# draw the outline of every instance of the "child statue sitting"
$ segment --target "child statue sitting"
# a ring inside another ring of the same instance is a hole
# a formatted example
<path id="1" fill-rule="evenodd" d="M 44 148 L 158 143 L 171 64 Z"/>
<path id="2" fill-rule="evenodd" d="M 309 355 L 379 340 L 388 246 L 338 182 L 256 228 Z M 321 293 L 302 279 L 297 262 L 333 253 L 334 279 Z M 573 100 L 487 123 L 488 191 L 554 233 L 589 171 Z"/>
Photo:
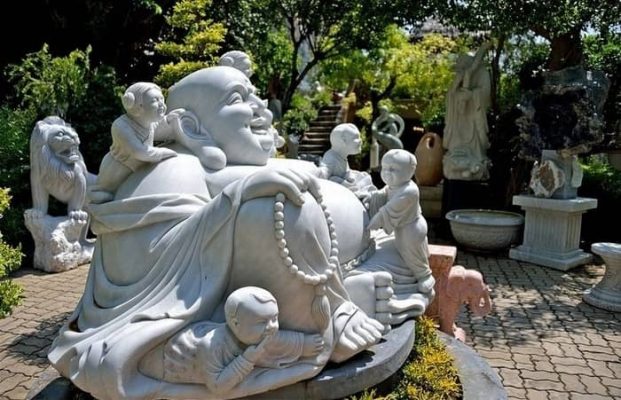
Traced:
<path id="1" fill-rule="evenodd" d="M 114 121 L 111 128 L 112 144 L 109 151 L 105 156 L 100 167 L 100 171 L 94 186 L 89 188 L 88 196 L 91 203 L 101 203 L 112 200 L 117 189 L 130 174 L 148 163 L 156 163 L 164 159 L 176 156 L 176 152 L 170 149 L 154 147 L 154 139 L 164 139 L 172 133 L 173 121 L 178 120 L 178 112 L 173 112 L 166 116 L 166 106 L 161 89 L 155 83 L 139 82 L 132 85 L 127 89 L 122 97 L 122 103 L 126 113 Z"/>
<path id="2" fill-rule="evenodd" d="M 347 157 L 351 155 L 359 154 L 361 150 L 361 141 L 359 129 L 353 124 L 349 123 L 343 123 L 338 125 L 332 130 L 330 135 L 331 149 L 326 152 L 320 161 L 319 172 L 319 178 L 328 179 L 341 184 L 348 188 L 361 197 L 370 190 L 375 190 L 376 188 L 372 186 L 372 181 L 370 176 L 366 173 L 350 169 Z"/>
<path id="3" fill-rule="evenodd" d="M 418 290 L 423 293 L 428 293 L 433 289 L 435 282 L 428 262 L 429 256 L 427 237 L 427 223 L 423 216 L 419 202 L 419 190 L 416 184 L 411 180 L 416 169 L 417 161 L 414 155 L 405 150 L 394 149 L 389 151 L 383 156 L 381 164 L 381 178 L 386 185 L 383 189 L 374 192 L 367 198 L 369 211 L 373 216 L 367 227 L 372 230 L 382 228 L 388 234 L 395 233 L 395 246 L 399 254 L 410 269 L 417 281 Z"/>
<path id="4" fill-rule="evenodd" d="M 213 393 L 222 395 L 234 388 L 249 377 L 258 368 L 284 368 L 302 358 L 315 357 L 325 349 L 322 335 L 291 331 L 279 330 L 277 302 L 271 293 L 259 287 L 248 286 L 236 290 L 230 294 L 225 303 L 224 308 L 226 323 L 216 323 L 209 321 L 193 324 L 169 340 L 163 349 L 164 364 L 161 378 L 169 382 L 193 382 L 205 384 Z M 147 370 L 154 368 L 145 365 L 161 358 L 156 350 L 143 364 Z M 188 371 L 195 371 L 190 376 Z"/>

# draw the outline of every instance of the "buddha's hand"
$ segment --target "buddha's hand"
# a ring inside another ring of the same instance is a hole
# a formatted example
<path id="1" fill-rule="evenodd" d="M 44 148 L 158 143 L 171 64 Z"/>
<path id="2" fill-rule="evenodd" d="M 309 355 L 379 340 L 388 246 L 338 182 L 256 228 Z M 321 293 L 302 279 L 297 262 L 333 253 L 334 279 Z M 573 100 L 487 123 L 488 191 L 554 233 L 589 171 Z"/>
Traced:
<path id="1" fill-rule="evenodd" d="M 249 177 L 243 189 L 242 200 L 244 201 L 260 197 L 270 197 L 282 193 L 291 201 L 300 207 L 304 202 L 303 192 L 310 191 L 315 198 L 320 197 L 319 186 L 317 178 L 305 172 L 293 171 L 286 169 L 271 169 L 259 171 Z"/>

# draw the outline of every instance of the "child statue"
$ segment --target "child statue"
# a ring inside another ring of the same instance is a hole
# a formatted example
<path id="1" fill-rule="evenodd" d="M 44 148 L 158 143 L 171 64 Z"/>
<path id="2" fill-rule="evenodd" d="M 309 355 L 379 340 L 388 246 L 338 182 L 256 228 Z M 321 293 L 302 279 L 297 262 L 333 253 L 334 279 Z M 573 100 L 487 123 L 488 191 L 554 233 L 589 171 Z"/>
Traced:
<path id="1" fill-rule="evenodd" d="M 178 120 L 178 112 L 173 112 L 166 116 L 166 106 L 161 89 L 155 83 L 139 82 L 132 85 L 127 89 L 122 97 L 122 103 L 126 113 L 114 121 L 111 128 L 112 144 L 109 151 L 105 156 L 100 167 L 100 171 L 94 186 L 89 188 L 89 200 L 93 203 L 101 203 L 112 200 L 117 189 L 130 174 L 146 164 L 159 162 L 165 159 L 176 156 L 176 152 L 170 149 L 154 147 L 154 139 L 164 139 L 172 133 L 173 121 Z"/>
<path id="2" fill-rule="evenodd" d="M 218 323 L 207 321 L 194 324 L 171 339 L 163 348 L 163 378 L 170 382 L 185 382 L 189 380 L 206 385 L 209 390 L 216 394 L 225 394 L 248 378 L 250 374 L 258 368 L 282 368 L 302 358 L 316 357 L 324 348 L 322 335 L 279 330 L 278 316 L 279 310 L 276 300 L 270 292 L 258 287 L 248 286 L 236 290 L 230 294 L 225 303 L 224 308 L 226 323 Z M 162 360 L 161 353 L 155 352 L 143 364 L 144 369 L 149 370 L 156 359 Z M 188 376 L 188 371 L 195 371 L 194 376 Z"/>
<path id="3" fill-rule="evenodd" d="M 372 181 L 370 176 L 366 173 L 350 169 L 347 157 L 351 155 L 359 154 L 361 150 L 361 141 L 359 129 L 353 124 L 349 123 L 343 123 L 336 126 L 332 131 L 330 135 L 331 149 L 326 152 L 320 161 L 319 172 L 319 178 L 328 179 L 341 184 L 361 196 L 365 193 L 376 188 L 372 186 Z"/>
<path id="4" fill-rule="evenodd" d="M 435 282 L 429 264 L 429 252 L 427 238 L 427 223 L 423 216 L 419 202 L 419 190 L 416 184 L 411 180 L 414 174 L 417 163 L 415 156 L 406 150 L 394 149 L 389 151 L 383 156 L 381 166 L 381 177 L 386 186 L 382 189 L 371 194 L 368 200 L 370 212 L 373 216 L 367 227 L 372 230 L 382 228 L 388 234 L 395 233 L 395 246 L 399 254 L 410 269 L 417 281 L 418 290 L 423 293 L 428 293 L 433 289 Z"/>

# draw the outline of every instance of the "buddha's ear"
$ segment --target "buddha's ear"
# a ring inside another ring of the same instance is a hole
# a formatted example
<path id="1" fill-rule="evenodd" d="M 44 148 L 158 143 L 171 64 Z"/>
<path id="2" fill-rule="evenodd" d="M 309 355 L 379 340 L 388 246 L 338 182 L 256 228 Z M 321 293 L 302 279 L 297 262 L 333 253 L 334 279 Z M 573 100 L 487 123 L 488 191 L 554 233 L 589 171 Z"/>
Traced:
<path id="1" fill-rule="evenodd" d="M 179 115 L 179 122 L 176 134 L 176 141 L 184 146 L 199 158 L 203 167 L 213 170 L 219 170 L 225 167 L 227 159 L 225 154 L 216 144 L 207 130 L 203 127 L 198 118 L 191 110 L 183 110 Z"/>

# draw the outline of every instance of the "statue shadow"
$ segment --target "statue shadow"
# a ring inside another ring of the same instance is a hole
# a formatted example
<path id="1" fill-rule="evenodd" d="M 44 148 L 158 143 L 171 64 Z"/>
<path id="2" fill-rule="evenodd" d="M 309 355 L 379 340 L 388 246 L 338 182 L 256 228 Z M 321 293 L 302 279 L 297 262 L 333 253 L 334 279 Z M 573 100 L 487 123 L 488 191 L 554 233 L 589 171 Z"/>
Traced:
<path id="1" fill-rule="evenodd" d="M 596 284 L 604 273 L 602 265 L 593 264 L 579 267 L 564 272 L 536 265 L 513 260 L 501 255 L 482 255 L 459 250 L 456 264 L 480 271 L 491 290 L 493 309 L 486 317 L 477 317 L 464 305 L 455 323 L 466 332 L 468 343 L 480 348 L 511 346 L 538 347 L 545 341 L 574 343 L 573 338 L 587 334 L 608 335 L 617 335 L 621 327 L 621 320 L 612 312 L 596 308 L 582 301 L 582 293 Z"/>
<path id="2" fill-rule="evenodd" d="M 10 343 L 6 351 L 11 356 L 27 364 L 34 365 L 41 367 L 46 367 L 50 364 L 47 360 L 47 353 L 51 344 L 57 333 L 63 324 L 71 314 L 71 312 L 63 312 L 39 321 L 37 325 L 28 329 L 28 332 L 18 334 Z"/>

